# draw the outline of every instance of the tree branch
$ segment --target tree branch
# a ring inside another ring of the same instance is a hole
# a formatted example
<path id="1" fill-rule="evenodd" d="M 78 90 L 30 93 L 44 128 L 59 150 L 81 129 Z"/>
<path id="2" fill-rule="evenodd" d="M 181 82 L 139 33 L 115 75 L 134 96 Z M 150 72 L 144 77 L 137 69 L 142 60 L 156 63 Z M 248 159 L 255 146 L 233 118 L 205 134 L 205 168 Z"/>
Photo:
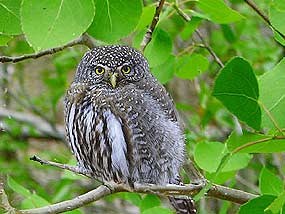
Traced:
<path id="1" fill-rule="evenodd" d="M 128 188 L 124 185 L 118 184 L 113 184 L 112 188 L 102 185 L 97 188 L 77 197 L 73 199 L 61 202 L 44 207 L 26 210 L 20 210 L 19 213 L 26 214 L 34 214 L 39 213 L 43 214 L 48 213 L 58 213 L 75 209 L 83 206 L 90 203 L 98 200 L 112 193 L 121 192 L 126 192 Z M 189 184 L 184 186 L 174 185 L 168 185 L 164 186 L 148 184 L 135 184 L 132 191 L 138 193 L 147 193 L 161 195 L 165 196 L 176 195 L 190 195 L 192 196 L 198 193 L 205 185 L 197 185 Z M 218 185 L 213 185 L 209 191 L 208 190 L 207 196 L 213 197 L 241 204 L 245 203 L 250 200 L 258 196 L 256 195 L 239 190 L 233 189 L 226 187 Z"/>
<path id="2" fill-rule="evenodd" d="M 258 197 L 258 195 L 257 195 L 240 190 L 235 189 L 226 187 L 224 186 L 214 184 L 209 190 L 207 193 L 207 197 L 208 196 L 224 200 L 233 202 L 239 204 L 243 204 L 256 197 Z"/>
<path id="3" fill-rule="evenodd" d="M 147 30 L 142 41 L 140 45 L 140 49 L 143 53 L 146 47 L 149 43 L 151 41 L 153 32 L 159 20 L 159 16 L 162 10 L 163 5 L 165 1 L 166 0 L 160 0 L 158 6 L 157 5 L 156 10 L 151 24 Z"/>
<path id="4" fill-rule="evenodd" d="M 282 33 L 272 25 L 269 19 L 257 5 L 255 5 L 255 3 L 253 1 L 249 0 L 244 0 L 247 4 L 248 5 L 264 20 L 271 28 L 275 31 L 284 39 L 285 39 L 285 35 Z"/>
<path id="5" fill-rule="evenodd" d="M 128 191 L 140 193 L 147 193 L 165 196 L 176 195 L 187 195 L 191 196 L 195 195 L 207 185 L 206 179 L 205 182 L 201 182 L 198 184 L 187 184 L 183 186 L 170 184 L 165 186 L 149 184 L 143 184 L 135 183 L 132 189 L 128 186 L 124 184 L 108 183 L 105 185 L 100 186 L 96 189 L 86 193 L 85 194 L 75 198 L 76 199 L 69 200 L 55 204 L 40 208 L 28 210 L 21 210 L 20 212 L 25 214 L 42 213 L 57 213 L 74 209 L 81 207 L 91 202 L 98 200 L 103 197 L 109 194 L 117 192 L 124 192 Z M 208 191 L 206 195 L 212 197 L 233 202 L 235 203 L 242 204 L 256 197 L 256 195 L 239 190 L 234 189 L 214 184 Z M 84 175 L 91 178 L 90 174 L 83 172 L 76 167 L 40 159 L 39 157 L 34 156 L 30 159 L 37 162 L 43 164 L 53 166 L 58 168 L 67 170 Z"/>
<path id="6" fill-rule="evenodd" d="M 76 45 L 84 45 L 90 48 L 91 49 L 95 47 L 95 45 L 92 40 L 90 36 L 86 34 L 83 34 L 83 35 L 76 39 L 62 46 L 49 49 L 36 53 L 13 57 L 5 56 L 0 56 L 0 62 L 4 63 L 6 62 L 10 62 L 14 63 L 28 59 L 36 59 L 46 55 L 50 55 L 63 50 L 66 48 L 75 46 Z"/>
<path id="7" fill-rule="evenodd" d="M 44 214 L 59 213 L 76 209 L 90 203 L 98 200 L 112 193 L 110 189 L 107 187 L 103 185 L 102 185 L 97 188 L 77 197 L 73 199 L 61 202 L 47 206 L 39 208 L 37 208 L 26 210 L 20 210 L 19 213 L 24 214 L 40 214 L 38 213 Z"/>
<path id="8" fill-rule="evenodd" d="M 28 124 L 36 128 L 43 136 L 44 137 L 51 137 L 58 140 L 63 140 L 61 141 L 65 142 L 65 138 L 64 129 L 62 126 L 56 126 L 56 128 L 50 126 L 50 124 L 41 118 L 32 114 L 28 113 L 21 112 L 5 109 L 7 108 L 1 108 L 0 106 L 0 118 L 5 118 L 14 119 L 14 120 Z"/>
<path id="9" fill-rule="evenodd" d="M 204 39 L 202 35 L 198 29 L 195 30 L 195 31 L 199 38 L 203 44 L 204 46 L 212 56 L 213 58 L 222 69 L 224 66 L 224 65 L 220 59 L 208 44 Z"/>

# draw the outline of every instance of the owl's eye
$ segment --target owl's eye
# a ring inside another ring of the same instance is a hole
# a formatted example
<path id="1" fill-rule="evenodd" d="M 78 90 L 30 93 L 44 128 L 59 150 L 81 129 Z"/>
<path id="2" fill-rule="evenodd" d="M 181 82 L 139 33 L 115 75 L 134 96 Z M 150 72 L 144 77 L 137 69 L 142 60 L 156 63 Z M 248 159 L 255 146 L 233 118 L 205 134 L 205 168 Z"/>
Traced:
<path id="1" fill-rule="evenodd" d="M 98 65 L 95 69 L 96 74 L 101 75 L 105 72 L 105 69 L 103 67 L 99 66 Z"/>
<path id="2" fill-rule="evenodd" d="M 127 65 L 123 65 L 125 66 L 122 66 L 121 70 L 123 74 L 129 74 L 131 70 L 131 67 Z"/>

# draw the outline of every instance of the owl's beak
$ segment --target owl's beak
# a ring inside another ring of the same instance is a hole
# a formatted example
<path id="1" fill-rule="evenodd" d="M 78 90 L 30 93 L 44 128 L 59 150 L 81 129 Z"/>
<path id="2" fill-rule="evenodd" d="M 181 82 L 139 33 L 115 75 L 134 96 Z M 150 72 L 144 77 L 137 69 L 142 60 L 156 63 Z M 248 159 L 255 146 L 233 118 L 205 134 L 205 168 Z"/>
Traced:
<path id="1" fill-rule="evenodd" d="M 111 74 L 110 78 L 110 82 L 113 88 L 115 88 L 117 83 L 117 79 L 118 73 L 114 73 L 112 74 Z"/>

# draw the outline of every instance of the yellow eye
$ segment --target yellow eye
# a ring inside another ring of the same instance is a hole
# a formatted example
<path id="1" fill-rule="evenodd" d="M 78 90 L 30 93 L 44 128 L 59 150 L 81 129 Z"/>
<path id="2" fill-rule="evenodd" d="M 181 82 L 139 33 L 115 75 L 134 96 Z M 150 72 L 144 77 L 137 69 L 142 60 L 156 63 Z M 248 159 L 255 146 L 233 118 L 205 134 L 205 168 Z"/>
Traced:
<path id="1" fill-rule="evenodd" d="M 105 69 L 103 67 L 99 66 L 98 65 L 95 69 L 96 74 L 101 75 L 105 72 Z"/>
<path id="2" fill-rule="evenodd" d="M 131 69 L 130 66 L 126 65 L 124 65 L 121 69 L 122 73 L 126 74 L 130 73 Z"/>

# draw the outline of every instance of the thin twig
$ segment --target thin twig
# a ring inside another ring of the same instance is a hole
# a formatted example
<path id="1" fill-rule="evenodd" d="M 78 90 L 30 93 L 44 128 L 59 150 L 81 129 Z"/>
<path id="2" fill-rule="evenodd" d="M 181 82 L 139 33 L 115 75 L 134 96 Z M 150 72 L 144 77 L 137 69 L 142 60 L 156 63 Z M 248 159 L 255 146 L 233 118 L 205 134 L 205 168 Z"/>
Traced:
<path id="1" fill-rule="evenodd" d="M 225 67 L 224 66 L 224 65 L 220 59 L 208 44 L 204 39 L 202 35 L 198 29 L 195 30 L 195 31 L 201 41 L 204 45 L 204 46 L 212 56 L 217 63 L 218 63 L 221 68 Z"/>
<path id="2" fill-rule="evenodd" d="M 55 162 L 44 160 L 35 155 L 31 157 L 30 160 L 37 162 L 38 162 L 42 165 L 46 165 L 55 167 L 66 170 L 70 171 L 74 173 L 83 175 L 87 177 L 92 178 L 92 176 L 88 172 L 83 170 L 76 166 L 72 166 L 65 164 L 63 164 Z"/>
<path id="3" fill-rule="evenodd" d="M 281 140 L 285 139 L 285 136 L 271 136 L 273 137 L 269 137 L 262 139 L 261 139 L 254 141 L 249 142 L 242 145 L 233 150 L 232 153 L 233 154 L 237 153 L 242 150 L 248 147 L 261 143 L 267 142 L 273 140 Z"/>
<path id="4" fill-rule="evenodd" d="M 76 45 L 80 45 L 78 44 L 84 45 L 90 48 L 90 49 L 95 47 L 95 46 L 91 38 L 91 37 L 86 34 L 83 34 L 83 35 L 76 39 L 62 46 L 49 49 L 36 53 L 13 57 L 5 56 L 0 56 L 0 62 L 4 63 L 9 62 L 15 63 L 21 61 L 28 59 L 36 59 L 46 55 L 50 55 L 63 50 L 66 48 L 75 46 Z"/>
<path id="5" fill-rule="evenodd" d="M 163 5 L 165 1 L 166 0 L 160 0 L 158 6 L 157 5 L 156 10 L 151 24 L 147 30 L 142 41 L 140 45 L 140 49 L 143 53 L 146 47 L 150 42 L 151 41 L 153 32 L 159 20 L 159 16 L 162 10 Z"/>
<path id="6" fill-rule="evenodd" d="M 283 131 L 282 130 L 279 126 L 279 125 L 272 114 L 271 113 L 269 109 L 267 109 L 267 107 L 263 104 L 264 103 L 259 101 L 258 104 L 262 107 L 266 114 L 269 118 L 275 127 L 279 132 L 282 136 L 283 135 Z"/>
<path id="7" fill-rule="evenodd" d="M 269 19 L 263 12 L 253 1 L 249 0 L 244 0 L 247 4 L 248 5 L 264 20 L 271 28 L 275 31 L 284 39 L 285 39 L 285 35 L 282 33 L 272 25 Z"/>
<path id="8" fill-rule="evenodd" d="M 203 44 L 203 47 L 206 48 L 207 51 L 211 54 L 213 58 L 218 64 L 222 69 L 224 67 L 224 65 L 220 59 L 212 49 L 209 44 L 205 41 L 202 35 L 198 29 L 195 30 L 195 31 L 199 38 Z M 180 9 L 177 5 L 173 5 L 173 7 L 182 18 L 187 22 L 189 22 L 191 19 L 191 17 L 190 17 Z"/>

